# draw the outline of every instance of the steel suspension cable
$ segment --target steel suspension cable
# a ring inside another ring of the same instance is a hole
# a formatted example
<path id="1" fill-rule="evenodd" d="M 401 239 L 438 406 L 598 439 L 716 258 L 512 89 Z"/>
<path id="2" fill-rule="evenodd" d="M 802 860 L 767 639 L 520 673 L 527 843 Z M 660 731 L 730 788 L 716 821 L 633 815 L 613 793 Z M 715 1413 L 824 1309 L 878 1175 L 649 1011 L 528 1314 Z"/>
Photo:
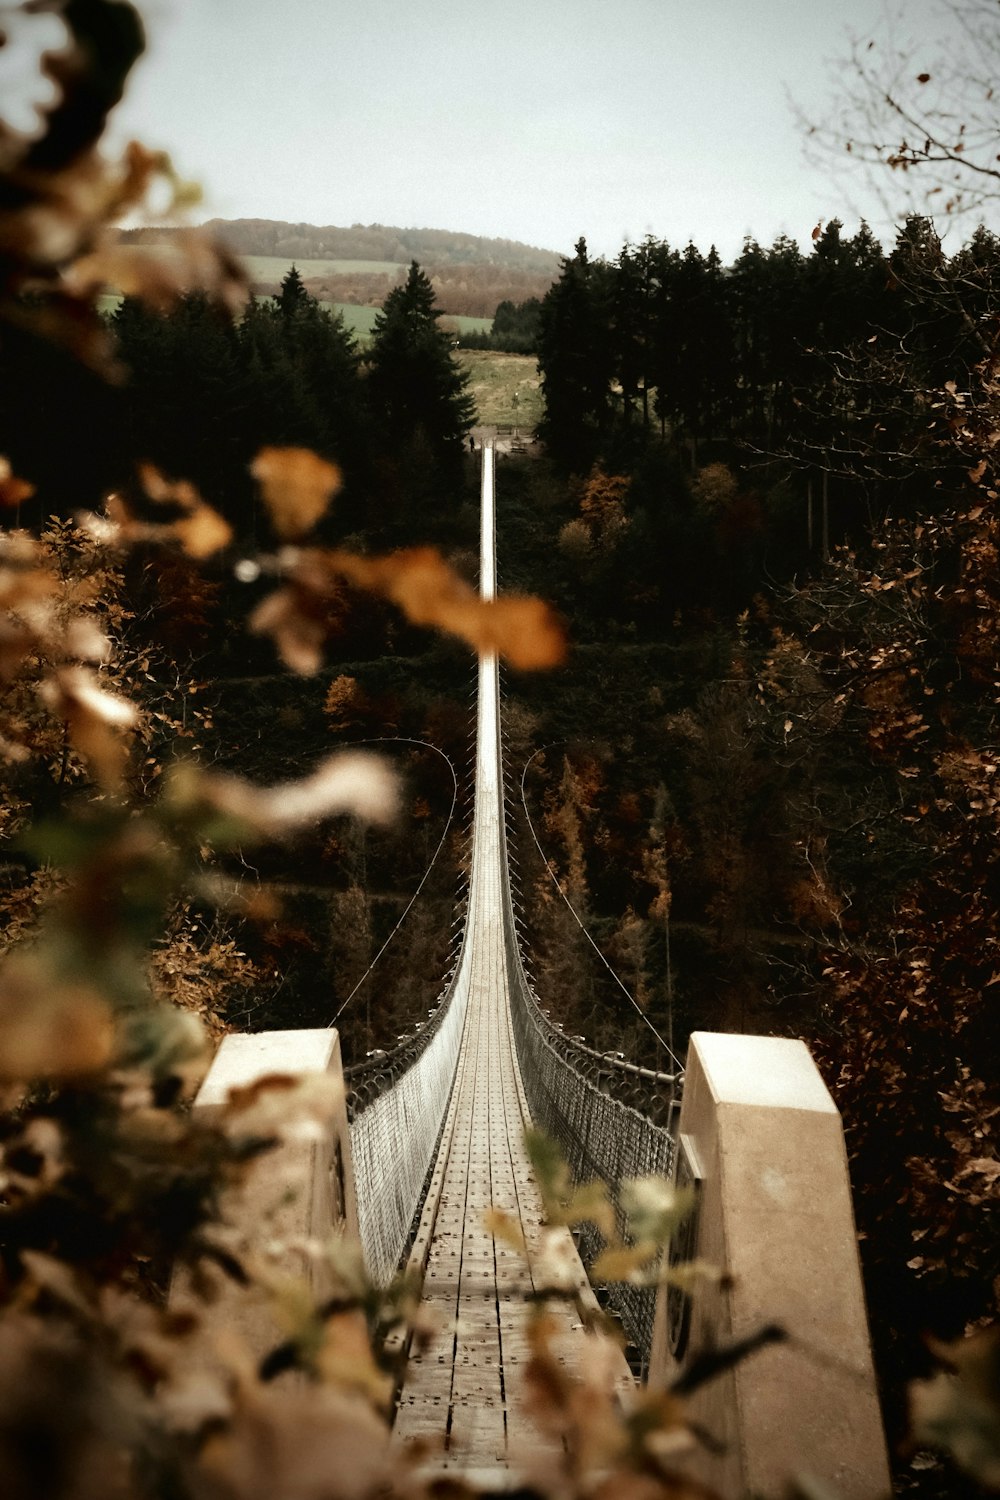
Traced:
<path id="1" fill-rule="evenodd" d="M 452 800 L 443 831 L 434 853 L 409 901 L 387 937 L 366 970 L 337 1010 L 328 1027 L 333 1028 L 348 1005 L 369 977 L 402 926 L 423 889 L 436 864 L 452 826 L 458 798 L 459 782 L 454 764 L 444 751 L 431 743 L 410 737 L 393 736 L 389 737 L 374 737 L 349 743 L 354 744 L 385 744 L 392 743 L 409 744 L 433 751 L 445 761 L 452 775 Z"/>
<path id="2" fill-rule="evenodd" d="M 662 1037 L 621 979 L 594 940 L 563 888 L 540 842 L 527 806 L 526 781 L 528 771 L 533 761 L 547 750 L 569 742 L 563 741 L 541 747 L 533 753 L 523 767 L 520 784 L 521 802 L 527 824 L 541 859 L 556 889 L 575 920 L 580 930 L 612 978 L 659 1044 L 682 1073 L 684 1065 Z"/>

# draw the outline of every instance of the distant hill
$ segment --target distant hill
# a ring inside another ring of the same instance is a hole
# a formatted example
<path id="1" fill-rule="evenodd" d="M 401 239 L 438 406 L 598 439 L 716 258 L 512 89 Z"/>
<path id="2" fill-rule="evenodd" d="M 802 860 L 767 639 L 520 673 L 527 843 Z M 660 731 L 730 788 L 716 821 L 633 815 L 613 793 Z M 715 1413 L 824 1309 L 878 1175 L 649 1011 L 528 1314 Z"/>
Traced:
<path id="1" fill-rule="evenodd" d="M 417 260 L 430 277 L 443 311 L 457 315 L 491 318 L 500 301 L 542 297 L 559 272 L 559 254 L 513 241 L 442 230 L 373 225 L 317 226 L 259 219 L 211 220 L 204 226 L 246 260 L 255 292 L 274 292 L 292 263 L 297 265 L 310 292 L 322 300 L 379 307 L 390 287 L 403 277 L 411 260 Z M 166 243 L 178 232 L 165 227 L 122 231 L 121 239 L 128 243 Z"/>

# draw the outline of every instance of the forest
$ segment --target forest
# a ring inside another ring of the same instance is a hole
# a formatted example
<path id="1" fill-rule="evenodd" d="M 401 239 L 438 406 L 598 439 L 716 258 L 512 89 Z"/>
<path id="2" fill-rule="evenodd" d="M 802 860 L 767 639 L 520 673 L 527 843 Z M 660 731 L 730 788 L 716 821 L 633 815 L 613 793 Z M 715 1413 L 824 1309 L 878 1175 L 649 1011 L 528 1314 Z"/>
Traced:
<path id="1" fill-rule="evenodd" d="M 181 270 L 138 239 L 119 311 L 102 318 L 96 296 L 124 275 L 116 221 L 170 170 L 140 147 L 113 170 L 92 155 L 142 38 L 129 6 L 96 6 L 118 18 L 96 74 L 90 11 L 72 12 L 79 48 L 46 136 L 13 152 L 0 247 L 3 652 L 3 1003 L 0 1013 L 3 1154 L 0 1478 L 13 1499 L 106 1496 L 102 1464 L 125 1430 L 132 1466 L 116 1494 L 263 1498 L 270 1480 L 236 1481 L 234 1457 L 259 1429 L 297 1430 L 266 1381 L 173 1415 L 162 1391 L 180 1391 L 183 1337 L 162 1301 L 166 1266 L 227 1256 L 213 1229 L 219 1187 L 262 1145 L 235 1124 L 209 1132 L 180 1107 L 209 1040 L 232 1028 L 339 1024 L 349 1062 L 393 1041 L 432 1005 L 449 962 L 452 911 L 464 869 L 473 659 L 454 604 L 477 579 L 477 466 L 466 440 L 475 416 L 428 275 L 416 259 L 387 297 L 364 352 L 294 272 L 256 302 L 232 246 L 202 235 Z M 982 228 L 946 253 L 931 218 L 912 214 L 886 249 L 865 226 L 819 225 L 810 249 L 748 241 L 736 261 L 650 239 L 605 262 L 580 241 L 537 307 L 496 309 L 536 350 L 546 410 L 532 449 L 497 466 L 506 717 L 528 937 L 540 995 L 568 1030 L 654 1067 L 662 1061 L 572 912 L 657 1029 L 681 1050 L 693 1027 L 805 1037 L 845 1118 L 872 1327 L 901 1494 L 979 1494 L 950 1464 L 910 1465 L 905 1388 L 941 1361 L 969 1374 L 991 1422 L 997 1285 L 998 953 L 998 497 L 1000 240 Z M 314 1310 L 299 1314 L 297 1357 L 310 1374 L 345 1329 Z M 360 791 L 329 756 L 383 741 Z M 960 1448 L 970 1409 L 957 1400 L 936 1446 Z M 426 886 L 369 978 L 370 966 L 441 845 Z M 381 1317 L 355 1288 L 346 1303 L 370 1325 Z M 20 1434 L 52 1433 L 45 1462 Z M 220 1422 L 230 1446 L 222 1458 L 208 1440 Z M 559 614 L 529 617 L 534 595 Z"/>
<path id="2" fill-rule="evenodd" d="M 539 363 L 547 406 L 542 432 L 556 490 L 527 475 L 507 546 L 534 538 L 549 595 L 574 623 L 570 666 L 550 682 L 516 691 L 531 732 L 524 751 L 555 742 L 533 765 L 529 807 L 576 907 L 660 1026 L 683 1038 L 691 1025 L 807 1037 L 846 1120 L 873 1326 L 884 1370 L 920 1365 L 922 1332 L 953 1338 L 971 1321 L 995 1314 L 997 1069 L 996 948 L 997 538 L 995 504 L 997 240 L 982 229 L 947 256 L 929 219 L 911 216 L 885 253 L 863 226 L 849 239 L 835 220 L 821 229 L 806 257 L 785 241 L 763 251 L 751 241 L 729 269 L 692 248 L 626 247 L 615 264 L 589 261 L 583 241 L 542 305 Z M 574 1027 L 599 1033 L 614 990 L 600 987 L 565 910 L 541 885 L 531 914 L 542 983 L 575 998 Z M 601 1040 L 623 1035 L 620 1015 Z"/>

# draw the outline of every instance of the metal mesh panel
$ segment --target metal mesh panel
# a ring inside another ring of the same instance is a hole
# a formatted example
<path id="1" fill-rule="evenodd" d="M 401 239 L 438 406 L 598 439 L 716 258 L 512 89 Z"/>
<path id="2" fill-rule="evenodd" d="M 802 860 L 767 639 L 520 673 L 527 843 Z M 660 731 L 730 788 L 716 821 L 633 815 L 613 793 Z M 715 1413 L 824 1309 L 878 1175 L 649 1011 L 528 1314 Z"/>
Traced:
<path id="1" fill-rule="evenodd" d="M 386 1284 L 399 1267 L 414 1217 L 420 1208 L 424 1185 L 434 1159 L 455 1076 L 469 993 L 470 955 L 468 942 L 464 942 L 454 975 L 430 1021 L 416 1037 L 407 1038 L 390 1053 L 367 1061 L 347 1073 L 351 1144 L 357 1195 L 360 1234 L 368 1271 L 379 1284 Z"/>
<path id="2" fill-rule="evenodd" d="M 627 1070 L 563 1036 L 541 1012 L 524 975 L 511 917 L 506 938 L 510 968 L 513 1027 L 525 1092 L 534 1123 L 557 1141 L 576 1182 L 600 1177 L 607 1185 L 618 1214 L 620 1230 L 624 1225 L 619 1195 L 622 1180 L 652 1174 L 671 1175 L 675 1143 L 666 1125 L 652 1122 L 649 1112 L 668 1119 L 675 1081 L 670 1075 L 634 1076 L 649 1070 Z M 608 1295 L 629 1339 L 644 1360 L 649 1358 L 656 1293 L 622 1284 L 608 1287 Z M 581 1238 L 585 1259 L 592 1259 L 601 1246 L 598 1235 L 587 1226 Z M 629 1099 L 646 1103 L 648 1113 L 641 1113 Z M 606 1091 L 621 1086 L 619 1098 Z"/>
<path id="3" fill-rule="evenodd" d="M 557 1142 L 576 1182 L 602 1178 L 616 1209 L 620 1233 L 625 1228 L 620 1185 L 628 1179 L 652 1174 L 670 1176 L 673 1167 L 674 1143 L 672 1132 L 680 1078 L 606 1056 L 569 1037 L 543 1015 L 524 969 L 511 898 L 506 837 L 504 843 L 505 934 L 514 1034 L 527 1101 L 535 1124 Z M 655 1291 L 616 1284 L 608 1287 L 608 1297 L 642 1363 L 649 1359 L 655 1308 Z M 600 1236 L 588 1224 L 579 1237 L 586 1262 L 592 1260 L 601 1248 Z"/>

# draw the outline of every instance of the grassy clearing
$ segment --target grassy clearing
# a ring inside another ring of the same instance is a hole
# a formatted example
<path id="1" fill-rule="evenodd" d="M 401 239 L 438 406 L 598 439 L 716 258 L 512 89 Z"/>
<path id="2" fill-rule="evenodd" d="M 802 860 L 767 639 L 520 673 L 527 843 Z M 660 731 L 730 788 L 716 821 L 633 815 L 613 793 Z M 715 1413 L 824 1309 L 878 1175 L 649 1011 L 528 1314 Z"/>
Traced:
<path id="1" fill-rule="evenodd" d="M 402 263 L 383 261 L 288 257 L 247 255 L 240 257 L 252 280 L 280 283 L 294 263 L 304 280 L 337 274 L 380 274 L 393 277 L 403 269 Z"/>
<path id="2" fill-rule="evenodd" d="M 368 342 L 371 336 L 375 319 L 380 309 L 374 307 L 339 303 L 321 299 L 320 306 L 327 310 L 341 315 L 347 329 L 361 345 Z"/>
<path id="3" fill-rule="evenodd" d="M 340 303 L 321 299 L 320 306 L 328 310 L 342 315 L 347 329 L 361 345 L 366 344 L 370 339 L 375 319 L 380 309 L 376 307 Z M 492 319 L 488 319 L 459 316 L 450 316 L 443 320 L 445 328 L 451 328 L 460 333 L 485 331 L 489 332 L 492 326 Z M 123 299 L 120 293 L 109 292 L 100 294 L 97 299 L 99 312 L 106 317 L 115 312 Z"/>
<path id="4" fill-rule="evenodd" d="M 543 407 L 535 356 L 489 351 L 468 350 L 457 353 L 457 359 L 469 375 L 469 388 L 476 402 L 478 423 L 485 425 L 516 425 L 524 432 L 530 432 L 541 418 Z"/>
<path id="5" fill-rule="evenodd" d="M 322 300 L 320 306 L 342 315 L 347 328 L 361 344 L 370 339 L 375 319 L 380 309 L 368 306 L 362 306 Z M 492 319 L 447 315 L 441 319 L 441 328 L 459 333 L 478 332 L 489 332 L 492 327 Z"/>
<path id="6" fill-rule="evenodd" d="M 440 319 L 439 325 L 443 331 L 455 332 L 460 334 L 473 333 L 488 333 L 492 331 L 493 317 L 477 317 L 464 315 L 444 314 Z"/>

